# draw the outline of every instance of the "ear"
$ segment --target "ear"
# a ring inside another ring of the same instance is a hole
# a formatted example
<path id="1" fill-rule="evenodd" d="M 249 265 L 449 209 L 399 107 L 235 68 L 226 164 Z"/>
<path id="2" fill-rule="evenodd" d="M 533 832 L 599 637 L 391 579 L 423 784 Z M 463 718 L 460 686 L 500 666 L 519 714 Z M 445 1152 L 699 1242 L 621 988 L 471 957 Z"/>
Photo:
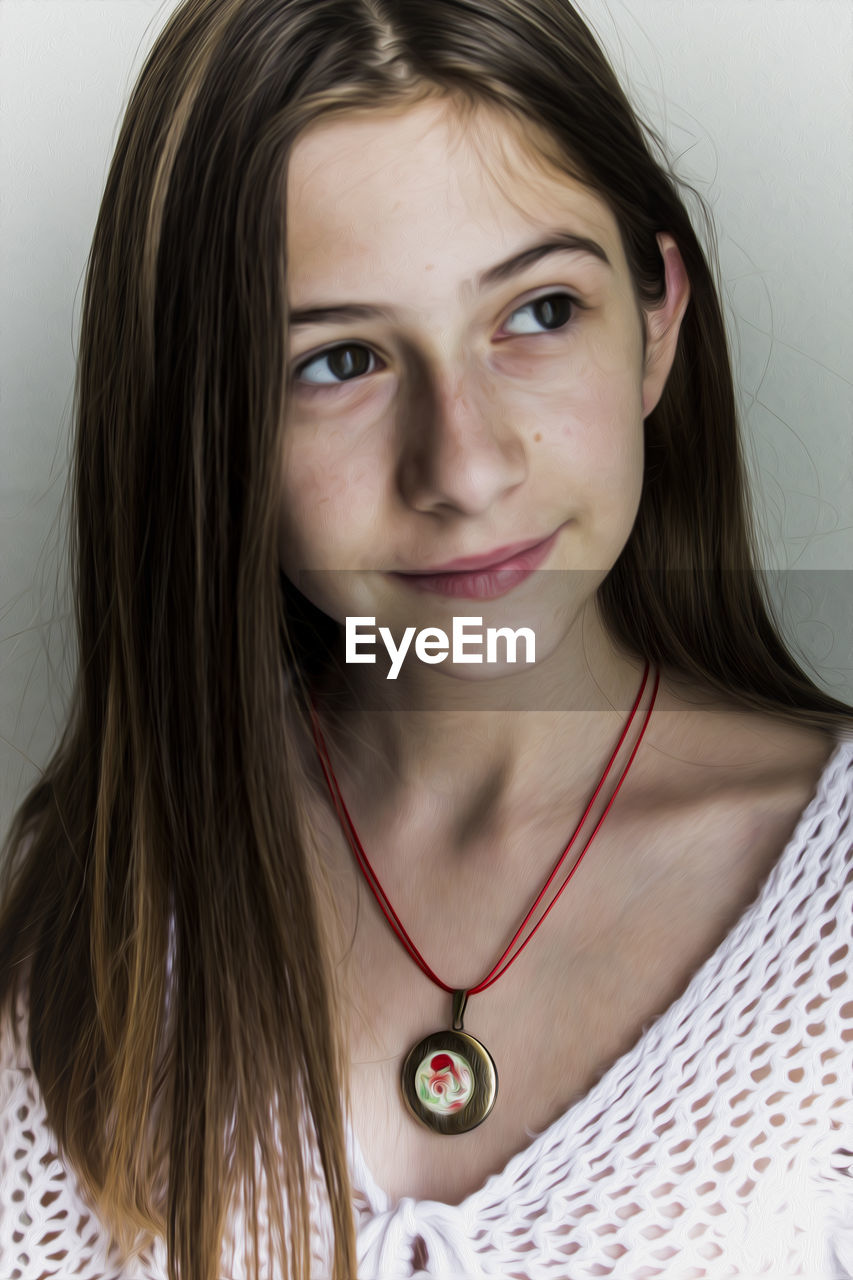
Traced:
<path id="1" fill-rule="evenodd" d="M 690 288 L 686 270 L 679 249 L 673 238 L 665 233 L 659 233 L 656 237 L 663 261 L 665 273 L 665 296 L 660 305 L 652 309 L 644 309 L 646 333 L 646 347 L 643 383 L 643 418 L 649 415 L 659 402 L 674 360 L 680 327 L 690 296 Z"/>

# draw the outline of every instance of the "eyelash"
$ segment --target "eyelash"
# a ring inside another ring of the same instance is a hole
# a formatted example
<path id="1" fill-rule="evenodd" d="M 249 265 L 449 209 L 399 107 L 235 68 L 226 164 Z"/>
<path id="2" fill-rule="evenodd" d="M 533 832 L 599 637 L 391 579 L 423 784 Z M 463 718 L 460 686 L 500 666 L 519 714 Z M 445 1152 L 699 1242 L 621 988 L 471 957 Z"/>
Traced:
<path id="1" fill-rule="evenodd" d="M 511 312 L 508 320 L 518 313 L 556 299 L 570 304 L 570 314 L 561 325 L 551 329 L 541 329 L 540 334 L 559 333 L 571 326 L 575 318 L 575 312 L 581 308 L 581 304 L 570 294 L 560 291 L 555 291 L 531 300 Z M 315 354 L 295 366 L 292 373 L 293 381 L 298 382 L 304 371 L 312 365 L 323 361 L 337 351 L 356 349 L 368 351 L 371 357 L 377 360 L 375 353 L 366 344 L 353 341 L 338 343 Z M 378 370 L 374 368 L 352 377 L 334 381 L 301 383 L 299 388 L 307 390 L 311 393 L 340 389 Z M 537 336 L 536 332 L 512 334 L 508 336 L 524 337 Z"/>

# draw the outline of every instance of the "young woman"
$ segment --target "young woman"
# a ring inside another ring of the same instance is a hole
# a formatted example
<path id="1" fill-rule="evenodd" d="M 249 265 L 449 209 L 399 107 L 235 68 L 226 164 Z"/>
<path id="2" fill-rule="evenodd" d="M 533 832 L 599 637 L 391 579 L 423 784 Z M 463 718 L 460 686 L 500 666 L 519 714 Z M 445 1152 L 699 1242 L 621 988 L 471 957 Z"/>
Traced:
<path id="1" fill-rule="evenodd" d="M 556 0 L 185 0 L 159 38 L 133 94 L 107 184 L 87 277 L 76 408 L 75 501 L 80 678 L 65 738 L 12 828 L 0 938 L 3 1012 L 1 1274 L 13 1277 L 466 1277 L 853 1276 L 850 951 L 853 711 L 814 687 L 787 652 L 760 589 L 724 330 L 712 277 L 680 198 L 577 12 Z M 534 634 L 535 660 L 514 662 L 503 640 L 481 664 L 440 646 L 459 618 Z M 374 640 L 347 650 L 352 619 Z M 394 680 L 379 638 L 401 655 Z"/>

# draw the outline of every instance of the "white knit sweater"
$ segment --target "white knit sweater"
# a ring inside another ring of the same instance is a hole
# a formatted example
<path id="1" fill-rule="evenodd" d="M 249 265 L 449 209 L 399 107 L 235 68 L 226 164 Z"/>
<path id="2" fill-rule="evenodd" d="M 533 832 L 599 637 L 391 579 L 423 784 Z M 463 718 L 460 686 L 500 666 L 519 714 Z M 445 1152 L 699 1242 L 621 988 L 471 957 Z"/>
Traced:
<path id="1" fill-rule="evenodd" d="M 458 1207 L 404 1198 L 396 1204 L 374 1183 L 350 1130 L 350 1149 L 358 1232 L 359 1280 L 439 1277 L 443 1280 L 586 1280 L 595 1276 L 625 1280 L 720 1280 L 724 1277 L 823 1280 L 853 1277 L 853 945 L 853 743 L 839 741 L 793 834 L 758 897 L 680 997 L 581 1100 Z M 25 1049 L 16 1048 L 7 1024 L 0 1045 L 0 1280 L 163 1280 L 166 1273 L 162 1243 L 123 1263 L 109 1246 L 98 1220 L 81 1198 L 73 1173 L 59 1161 Z M 223 1257 L 223 1277 L 243 1279 L 241 1221 L 234 1219 L 233 1242 Z M 314 1250 L 316 1277 L 329 1276 L 321 1230 Z"/>

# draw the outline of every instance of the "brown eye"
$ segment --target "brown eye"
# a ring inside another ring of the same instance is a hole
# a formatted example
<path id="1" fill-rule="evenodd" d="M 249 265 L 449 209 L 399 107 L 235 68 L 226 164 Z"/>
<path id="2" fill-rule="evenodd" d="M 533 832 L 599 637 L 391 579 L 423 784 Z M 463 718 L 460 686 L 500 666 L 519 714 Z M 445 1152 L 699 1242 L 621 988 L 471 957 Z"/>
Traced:
<path id="1" fill-rule="evenodd" d="M 297 368 L 295 375 L 298 380 L 313 385 L 337 385 L 344 381 L 348 381 L 374 371 L 371 362 L 375 360 L 374 352 L 359 344 L 342 344 L 317 355 Z"/>
<path id="2" fill-rule="evenodd" d="M 571 318 L 576 305 L 574 301 L 568 294 L 554 293 L 534 300 L 517 309 L 508 319 L 506 327 L 508 331 L 518 334 L 530 334 L 556 330 L 564 326 Z M 517 327 L 509 328 L 516 317 L 520 317 L 520 323 Z"/>

